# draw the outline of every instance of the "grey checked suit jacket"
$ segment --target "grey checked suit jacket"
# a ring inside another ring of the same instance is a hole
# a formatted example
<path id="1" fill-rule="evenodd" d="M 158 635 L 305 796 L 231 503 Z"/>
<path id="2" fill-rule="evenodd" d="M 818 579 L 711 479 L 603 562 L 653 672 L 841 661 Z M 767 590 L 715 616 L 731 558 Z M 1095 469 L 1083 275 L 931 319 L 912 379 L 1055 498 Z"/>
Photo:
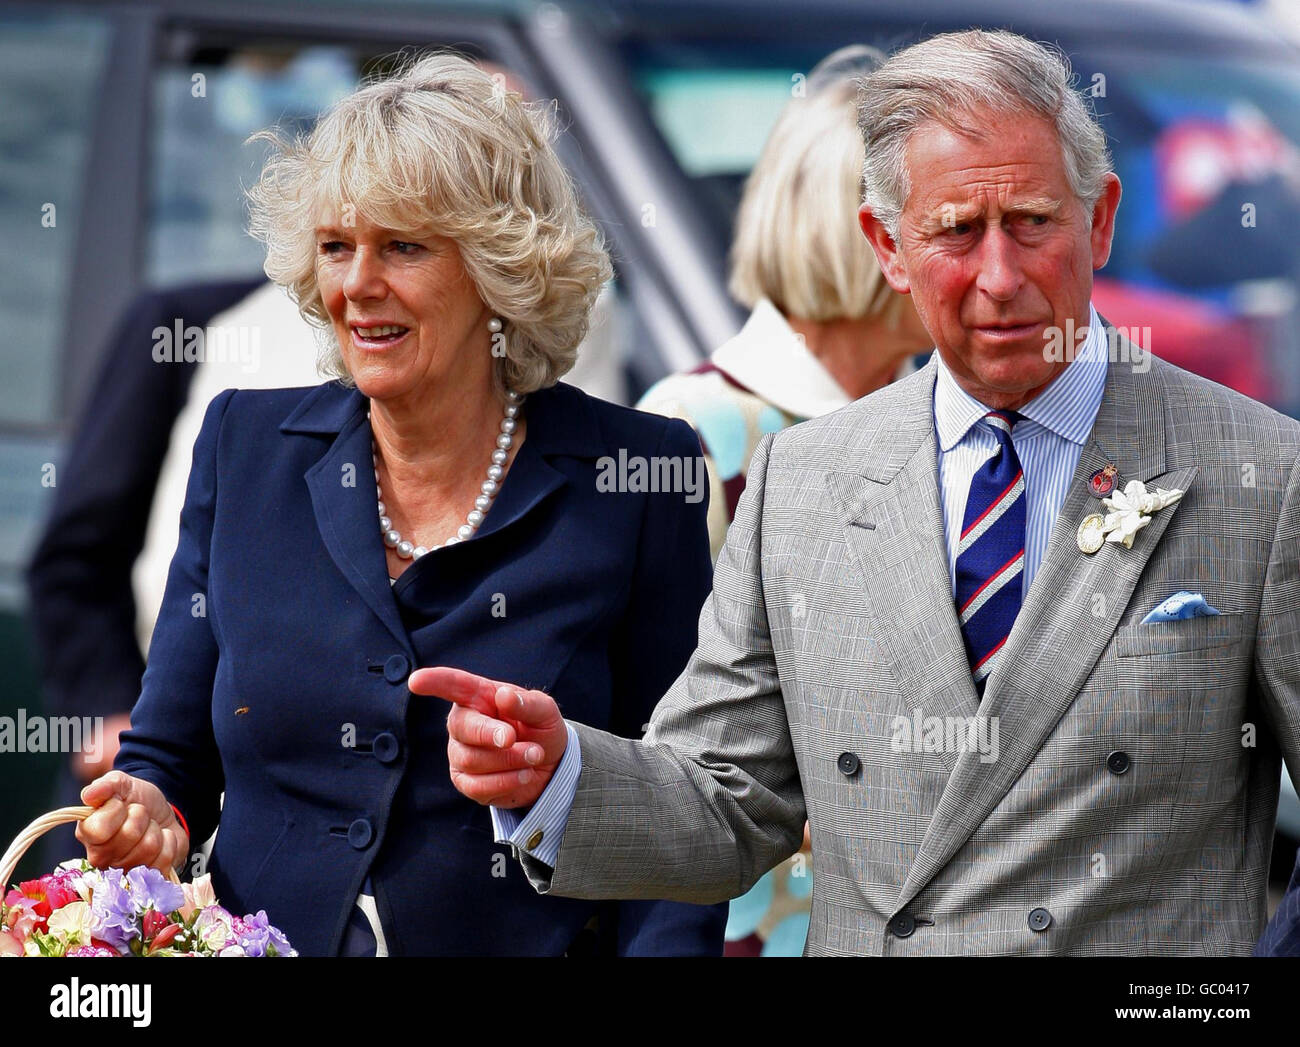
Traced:
<path id="1" fill-rule="evenodd" d="M 936 364 L 830 415 L 764 438 L 753 457 L 747 484 L 700 618 L 698 650 L 656 710 L 644 741 L 629 741 L 578 724 L 583 770 L 554 870 L 520 852 L 535 888 L 563 896 L 714 901 L 737 896 L 798 847 L 805 815 L 810 823 L 815 875 L 807 954 L 1248 954 L 1265 925 L 1267 870 L 1282 758 L 1300 779 L 1300 424 L 1233 392 L 1148 356 L 1148 372 L 1112 362 L 1101 407 L 1037 574 L 979 705 L 953 604 L 941 517 L 932 408 Z M 1076 547 L 1077 525 L 1101 505 L 1088 494 L 1087 478 L 1109 462 L 1119 467 L 1119 485 L 1133 479 L 1187 491 L 1181 502 L 1157 512 L 1129 549 L 1110 543 L 1090 557 Z M 993 763 L 973 751 L 895 752 L 894 727 L 920 716 L 996 716 L 1001 750 Z M 1178 590 L 1199 590 L 1222 615 L 1142 626 L 1146 612 Z"/>

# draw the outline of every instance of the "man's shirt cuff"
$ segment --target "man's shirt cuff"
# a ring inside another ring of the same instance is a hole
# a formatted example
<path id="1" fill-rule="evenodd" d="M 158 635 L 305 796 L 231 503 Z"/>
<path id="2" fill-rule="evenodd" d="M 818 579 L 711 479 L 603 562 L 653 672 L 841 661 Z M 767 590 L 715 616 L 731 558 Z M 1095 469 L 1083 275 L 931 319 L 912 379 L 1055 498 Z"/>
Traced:
<path id="1" fill-rule="evenodd" d="M 545 789 L 525 815 L 517 809 L 490 808 L 496 843 L 507 843 L 553 868 L 575 796 L 581 765 L 580 743 L 576 731 L 566 722 L 568 742 L 564 756 Z"/>

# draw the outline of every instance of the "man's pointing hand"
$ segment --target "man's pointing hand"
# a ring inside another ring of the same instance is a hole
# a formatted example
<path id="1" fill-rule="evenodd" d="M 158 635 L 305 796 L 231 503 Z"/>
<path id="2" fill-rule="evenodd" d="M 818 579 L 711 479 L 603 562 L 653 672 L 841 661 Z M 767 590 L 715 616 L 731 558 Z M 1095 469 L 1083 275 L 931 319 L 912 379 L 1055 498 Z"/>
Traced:
<path id="1" fill-rule="evenodd" d="M 439 697 L 454 703 L 448 718 L 448 751 L 451 779 L 459 792 L 481 804 L 510 809 L 531 806 L 541 794 L 562 758 L 567 744 L 567 727 L 554 700 L 544 692 L 520 688 L 454 668 L 436 667 L 418 669 L 407 679 L 411 693 Z"/>

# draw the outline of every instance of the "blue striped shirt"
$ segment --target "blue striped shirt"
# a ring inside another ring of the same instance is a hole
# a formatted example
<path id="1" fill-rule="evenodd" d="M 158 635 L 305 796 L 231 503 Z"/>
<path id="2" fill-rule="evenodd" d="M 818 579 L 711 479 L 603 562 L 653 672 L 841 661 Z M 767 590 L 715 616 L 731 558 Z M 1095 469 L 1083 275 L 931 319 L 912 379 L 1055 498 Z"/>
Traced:
<path id="1" fill-rule="evenodd" d="M 1096 310 L 1090 306 L 1089 331 L 1073 362 L 1039 395 L 1018 410 L 1025 419 L 1014 426 L 1012 441 L 1024 473 L 1027 529 L 1021 593 L 1026 595 L 1044 555 L 1060 507 L 1063 502 L 1084 445 L 1093 428 L 1105 386 L 1108 358 L 1105 334 Z M 938 474 L 950 573 L 955 597 L 955 565 L 966 502 L 973 475 L 998 449 L 998 441 L 989 426 L 977 424 L 990 409 L 961 388 L 936 351 L 937 375 L 934 392 L 934 414 L 938 451 Z"/>
<path id="2" fill-rule="evenodd" d="M 581 768 L 580 744 L 576 732 L 567 722 L 567 743 L 564 755 L 542 794 L 526 813 L 494 807 L 490 807 L 495 842 L 508 843 L 553 867 L 575 795 Z M 535 847 L 527 845 L 539 830 L 542 834 Z"/>

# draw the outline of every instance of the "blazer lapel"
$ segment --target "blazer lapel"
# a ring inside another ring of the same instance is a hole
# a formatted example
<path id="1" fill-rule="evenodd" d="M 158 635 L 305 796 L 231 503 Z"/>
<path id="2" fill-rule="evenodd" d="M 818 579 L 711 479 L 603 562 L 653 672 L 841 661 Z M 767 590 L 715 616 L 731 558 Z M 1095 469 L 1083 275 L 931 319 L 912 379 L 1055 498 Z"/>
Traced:
<path id="1" fill-rule="evenodd" d="M 1091 437 L 1084 448 L 1050 537 L 1048 548 L 985 691 L 978 714 L 999 722 L 1000 759 L 986 764 L 974 750 L 960 754 L 900 896 L 897 908 L 902 909 L 975 832 L 1034 758 L 1087 679 L 1113 635 L 1139 578 L 1181 502 L 1154 513 L 1148 526 L 1136 534 L 1132 550 L 1108 541 L 1096 554 L 1086 555 L 1077 548 L 1077 528 L 1087 514 L 1106 510 L 1087 490 L 1090 476 L 1108 463 L 1118 467 L 1117 490 L 1133 478 L 1168 489 L 1190 489 L 1197 467 L 1165 472 L 1165 422 L 1160 383 L 1150 374 L 1112 365 Z"/>
<path id="2" fill-rule="evenodd" d="M 893 671 L 908 710 L 920 709 L 922 717 L 968 714 L 978 702 L 953 601 L 937 476 L 937 447 L 933 422 L 933 392 L 936 370 L 933 361 L 898 387 L 906 390 L 906 400 L 894 410 L 884 409 L 888 425 L 861 423 L 854 430 L 861 435 L 845 457 L 857 467 L 830 472 L 827 483 L 838 501 L 847 543 L 860 568 L 879 627 L 874 637 Z M 956 766 L 956 753 L 939 753 L 951 772 Z M 880 416 L 881 407 L 873 403 L 871 415 Z"/>
<path id="3" fill-rule="evenodd" d="M 326 453 L 304 473 L 321 538 L 335 564 L 409 655 L 412 648 L 394 592 L 405 593 L 407 601 L 418 607 L 417 582 L 423 576 L 463 557 L 483 556 L 512 526 L 538 508 L 570 481 L 565 472 L 551 463 L 551 458 L 595 458 L 603 446 L 598 422 L 587 396 L 562 382 L 531 394 L 526 401 L 527 433 L 509 473 L 482 525 L 470 542 L 438 549 L 405 572 L 395 587 L 389 583 L 386 555 L 379 537 L 369 425 L 366 420 L 367 400 L 359 391 L 328 382 L 306 396 L 279 428 L 283 433 L 334 437 Z"/>
<path id="4" fill-rule="evenodd" d="M 312 419 L 326 428 L 313 430 L 300 418 L 295 431 L 330 431 L 329 426 L 335 424 L 337 435 L 326 454 L 305 473 L 319 531 L 332 560 L 370 608 L 409 654 L 412 646 L 391 591 L 386 556 L 379 535 L 375 493 L 376 487 L 365 398 L 353 388 L 341 403 L 330 404 L 327 412 L 311 412 Z M 292 417 L 282 428 L 291 425 Z M 353 486 L 345 486 L 346 478 Z"/>

